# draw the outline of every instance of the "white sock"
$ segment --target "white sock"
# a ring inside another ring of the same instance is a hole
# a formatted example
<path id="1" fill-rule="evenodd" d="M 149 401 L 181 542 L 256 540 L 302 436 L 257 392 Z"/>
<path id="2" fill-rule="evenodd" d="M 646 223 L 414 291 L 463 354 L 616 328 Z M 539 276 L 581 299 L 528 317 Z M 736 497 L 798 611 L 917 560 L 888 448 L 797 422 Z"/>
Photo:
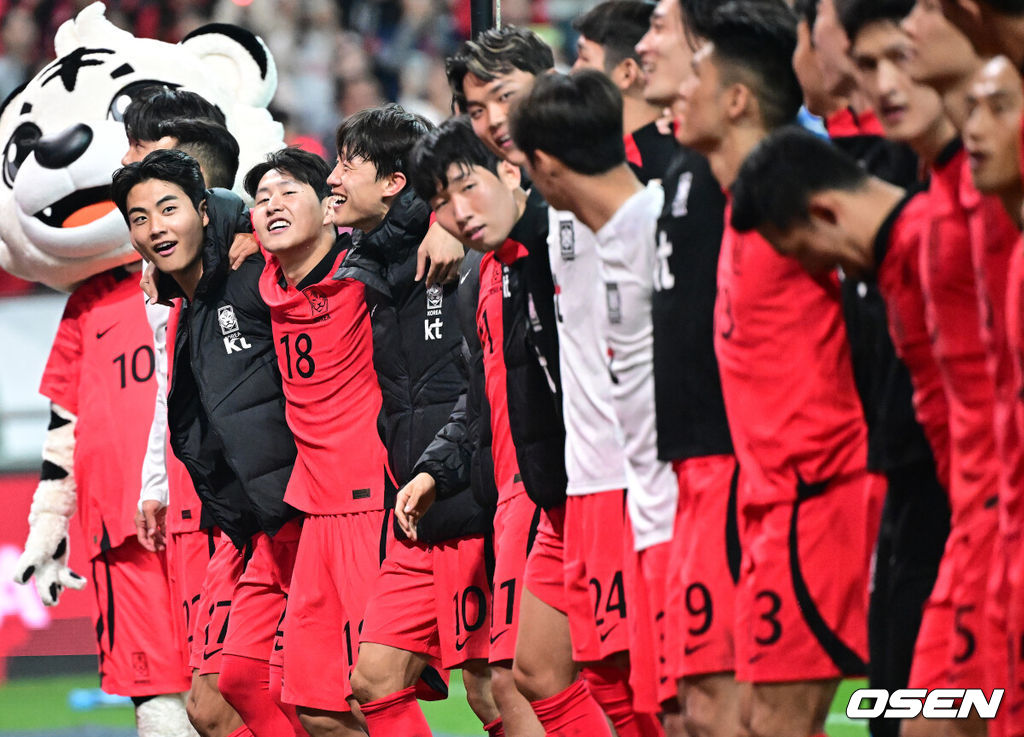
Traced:
<path id="1" fill-rule="evenodd" d="M 185 707 L 184 694 L 175 693 L 157 696 L 146 701 L 136 708 L 136 722 L 139 737 L 199 737 L 193 728 L 188 719 Z"/>

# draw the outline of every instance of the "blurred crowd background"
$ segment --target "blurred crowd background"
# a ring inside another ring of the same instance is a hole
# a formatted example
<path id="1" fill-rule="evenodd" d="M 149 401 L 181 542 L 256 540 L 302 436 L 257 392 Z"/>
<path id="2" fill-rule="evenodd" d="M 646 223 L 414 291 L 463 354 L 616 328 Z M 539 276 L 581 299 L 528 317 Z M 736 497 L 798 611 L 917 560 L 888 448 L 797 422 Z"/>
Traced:
<path id="1" fill-rule="evenodd" d="M 343 119 L 360 109 L 392 100 L 438 123 L 450 114 L 450 96 L 444 72 L 444 60 L 470 32 L 470 0 L 105 0 L 108 20 L 136 35 L 176 43 L 195 28 L 211 21 L 238 24 L 262 36 L 275 57 L 280 83 L 270 111 L 285 126 L 287 143 L 298 143 L 332 160 L 334 130 Z M 58 27 L 94 0 L 0 0 L 0 101 L 54 58 L 53 39 Z M 570 24 L 573 18 L 593 4 L 593 0 L 500 0 L 502 24 L 527 25 L 544 37 L 567 64 L 574 60 L 576 38 Z M 0 272 L 0 296 L 24 293 L 36 288 Z"/>

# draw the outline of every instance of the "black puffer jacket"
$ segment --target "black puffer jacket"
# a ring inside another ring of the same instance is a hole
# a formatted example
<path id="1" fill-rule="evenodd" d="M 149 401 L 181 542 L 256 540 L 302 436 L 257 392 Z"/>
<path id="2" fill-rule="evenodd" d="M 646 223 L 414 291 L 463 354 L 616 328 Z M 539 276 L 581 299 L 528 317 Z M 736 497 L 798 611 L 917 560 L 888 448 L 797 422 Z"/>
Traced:
<path id="1" fill-rule="evenodd" d="M 533 502 L 547 510 L 565 503 L 567 482 L 565 466 L 565 431 L 561 413 L 562 406 L 557 332 L 554 305 L 554 287 L 548 253 L 548 206 L 535 188 L 530 194 L 525 211 L 508 237 L 519 244 L 529 253 L 503 265 L 502 277 L 508 285 L 503 291 L 503 344 L 507 383 L 509 424 L 525 489 Z"/>
<path id="2" fill-rule="evenodd" d="M 492 436 L 489 404 L 486 397 L 482 347 L 476 329 L 476 315 L 479 292 L 479 267 L 482 254 L 469 250 L 460 268 L 460 278 L 458 292 L 458 316 L 464 339 L 463 349 L 469 369 L 469 379 L 466 391 L 456 404 L 449 419 L 422 455 L 413 473 L 427 472 L 435 479 L 437 499 L 443 500 L 457 493 L 469 484 L 479 505 L 492 510 L 496 507 L 498 494 L 494 478 L 493 458 L 491 454 Z"/>
<path id="3" fill-rule="evenodd" d="M 411 480 L 415 464 L 449 416 L 466 387 L 466 364 L 461 350 L 463 339 L 456 312 L 455 284 L 426 288 L 423 281 L 415 281 L 417 250 L 428 229 L 430 210 L 409 188 L 399 195 L 382 224 L 368 233 L 353 232 L 352 246 L 334 278 L 353 278 L 365 283 L 373 334 L 375 367 L 382 392 L 382 438 L 388 450 L 390 466 L 400 486 Z M 430 543 L 483 532 L 489 527 L 489 518 L 465 486 L 459 495 L 433 506 L 418 525 L 420 540 Z"/>
<path id="4" fill-rule="evenodd" d="M 282 500 L 297 452 L 285 416 L 285 406 L 268 308 L 260 297 L 258 283 L 265 263 L 261 255 L 250 256 L 236 272 L 229 268 L 228 250 L 243 210 L 243 202 L 230 192 L 210 190 L 207 200 L 210 218 L 203 249 L 203 273 L 191 302 L 182 305 L 174 346 L 172 380 L 168 398 L 168 419 L 172 449 L 188 470 L 207 515 L 241 548 L 259 529 L 272 535 L 298 512 Z M 158 279 L 162 297 L 181 297 L 174 281 Z"/>

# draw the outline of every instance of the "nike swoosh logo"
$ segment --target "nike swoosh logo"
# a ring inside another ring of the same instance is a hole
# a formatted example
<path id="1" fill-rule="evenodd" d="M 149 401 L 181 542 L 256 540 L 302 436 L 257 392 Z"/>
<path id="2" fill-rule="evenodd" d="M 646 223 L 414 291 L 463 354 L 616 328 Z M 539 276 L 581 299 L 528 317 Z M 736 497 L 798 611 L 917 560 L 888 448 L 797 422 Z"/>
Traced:
<path id="1" fill-rule="evenodd" d="M 502 631 L 496 635 L 490 637 L 490 643 L 493 644 L 502 636 L 506 633 L 507 633 L 508 629 Z"/>
<path id="2" fill-rule="evenodd" d="M 468 271 L 460 277 L 459 284 L 461 285 L 470 276 L 472 272 Z"/>
<path id="3" fill-rule="evenodd" d="M 611 627 L 604 633 L 599 633 L 599 638 L 601 642 L 605 642 L 612 632 L 617 628 L 618 624 L 616 624 Z"/>
<path id="4" fill-rule="evenodd" d="M 112 325 L 105 330 L 101 331 L 97 331 L 96 336 L 97 340 L 102 338 L 114 328 L 119 323 L 114 323 L 116 324 Z"/>
<path id="5" fill-rule="evenodd" d="M 456 651 L 462 651 L 468 643 L 469 639 L 468 638 L 462 642 L 456 641 L 455 646 Z"/>
<path id="6" fill-rule="evenodd" d="M 203 657 L 204 660 L 208 660 L 210 658 L 223 650 L 223 648 L 218 648 L 208 652 L 204 650 Z"/>
<path id="7" fill-rule="evenodd" d="M 748 664 L 753 664 L 761 660 L 765 655 L 765 653 L 760 653 L 748 658 Z"/>
<path id="8" fill-rule="evenodd" d="M 700 650 L 711 643 L 706 642 L 694 646 L 684 645 L 684 654 L 688 656 Z"/>

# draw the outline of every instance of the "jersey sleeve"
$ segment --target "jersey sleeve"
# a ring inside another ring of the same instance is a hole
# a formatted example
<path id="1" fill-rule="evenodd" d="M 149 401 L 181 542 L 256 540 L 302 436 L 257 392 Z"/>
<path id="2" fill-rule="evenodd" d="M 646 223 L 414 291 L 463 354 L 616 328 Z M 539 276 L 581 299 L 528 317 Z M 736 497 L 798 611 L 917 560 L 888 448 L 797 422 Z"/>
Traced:
<path id="1" fill-rule="evenodd" d="M 78 391 L 81 369 L 83 329 L 82 322 L 87 311 L 87 286 L 84 286 L 71 295 L 67 303 L 56 334 L 40 385 L 40 393 L 67 410 L 74 415 L 78 415 Z"/>

